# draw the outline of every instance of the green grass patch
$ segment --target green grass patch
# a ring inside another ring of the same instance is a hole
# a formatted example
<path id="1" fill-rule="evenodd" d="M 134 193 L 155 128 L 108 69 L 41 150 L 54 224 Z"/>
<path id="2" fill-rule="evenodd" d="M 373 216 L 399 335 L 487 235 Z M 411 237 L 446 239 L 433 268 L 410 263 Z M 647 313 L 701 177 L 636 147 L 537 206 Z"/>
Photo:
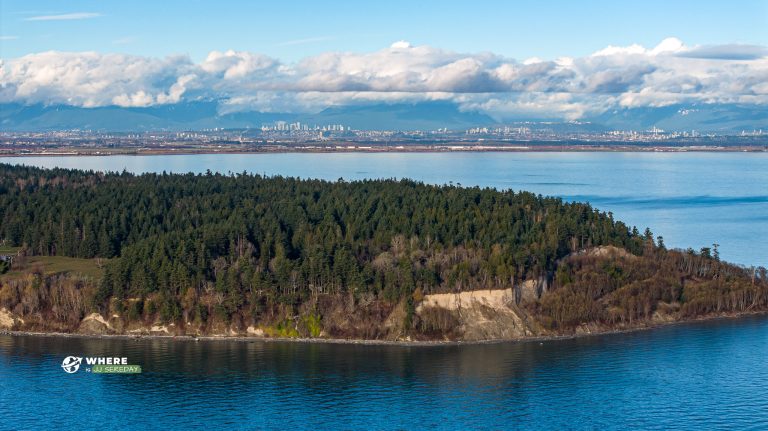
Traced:
<path id="1" fill-rule="evenodd" d="M 75 274 L 96 279 L 100 279 L 103 275 L 103 268 L 107 261 L 106 259 L 102 259 L 101 269 L 95 259 L 86 259 L 58 256 L 27 256 L 26 263 L 22 269 L 10 271 L 0 277 L 8 279 L 20 278 L 39 267 L 45 275 L 50 275 L 66 273 Z"/>
<path id="2" fill-rule="evenodd" d="M 298 338 L 299 334 L 295 327 L 293 322 L 289 319 L 279 322 L 275 325 L 265 329 L 265 334 L 270 337 L 291 338 Z"/>
<path id="3" fill-rule="evenodd" d="M 303 318 L 304 324 L 311 338 L 315 338 L 319 337 L 321 333 L 322 329 L 321 320 L 319 316 L 315 314 L 311 314 Z"/>
<path id="4" fill-rule="evenodd" d="M 16 254 L 18 251 L 20 247 L 16 247 L 6 246 L 0 245 L 0 254 Z"/>

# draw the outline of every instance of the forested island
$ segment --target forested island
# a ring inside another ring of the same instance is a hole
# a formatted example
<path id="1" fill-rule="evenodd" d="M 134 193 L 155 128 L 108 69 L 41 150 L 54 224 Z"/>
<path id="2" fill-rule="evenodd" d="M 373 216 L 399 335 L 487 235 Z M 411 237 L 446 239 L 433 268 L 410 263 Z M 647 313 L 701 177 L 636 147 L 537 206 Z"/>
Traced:
<path id="1" fill-rule="evenodd" d="M 526 192 L 449 185 L 437 186 L 406 180 L 325 181 L 243 174 L 135 174 L 37 168 L 0 164 L 0 329 L 19 331 L 152 335 L 192 335 L 389 340 L 482 340 L 556 336 L 639 328 L 677 321 L 768 310 L 768 275 L 765 268 L 746 268 L 720 261 L 716 248 L 671 250 L 647 228 L 643 233 L 584 203 L 571 203 Z"/>

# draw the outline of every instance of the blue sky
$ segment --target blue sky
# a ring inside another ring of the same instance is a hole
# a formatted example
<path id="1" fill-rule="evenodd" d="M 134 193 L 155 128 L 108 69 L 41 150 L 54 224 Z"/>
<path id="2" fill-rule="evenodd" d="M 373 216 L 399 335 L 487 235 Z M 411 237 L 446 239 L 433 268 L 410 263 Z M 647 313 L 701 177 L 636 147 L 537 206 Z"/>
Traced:
<path id="1" fill-rule="evenodd" d="M 59 1 L 1 0 L 0 7 L 1 57 L 10 58 L 48 50 L 117 52 L 159 57 L 171 54 L 189 54 L 194 60 L 202 60 L 210 51 L 231 49 L 258 52 L 290 62 L 325 51 L 368 52 L 383 48 L 400 39 L 460 52 L 489 52 L 520 59 L 535 57 L 550 59 L 560 56 L 582 56 L 610 45 L 654 45 L 666 37 L 674 36 L 689 44 L 718 44 L 731 43 L 764 44 L 768 41 L 768 1 L 602 1 L 455 1 L 423 2 L 392 0 L 381 2 L 331 1 L 211 1 L 194 0 L 132 1 Z M 34 17 L 76 13 L 99 14 L 87 19 L 28 21 Z"/>
<path id="2" fill-rule="evenodd" d="M 467 110 L 484 112 L 498 119 L 522 117 L 580 119 L 612 109 L 704 103 L 768 104 L 768 0 L 713 2 L 684 0 L 606 1 L 400 1 L 372 2 L 310 1 L 122 1 L 86 0 L 60 1 L 0 0 L 0 102 L 49 105 L 145 107 L 199 100 L 216 100 L 221 112 L 252 110 L 267 112 L 317 112 L 327 107 L 351 104 L 450 101 Z"/>

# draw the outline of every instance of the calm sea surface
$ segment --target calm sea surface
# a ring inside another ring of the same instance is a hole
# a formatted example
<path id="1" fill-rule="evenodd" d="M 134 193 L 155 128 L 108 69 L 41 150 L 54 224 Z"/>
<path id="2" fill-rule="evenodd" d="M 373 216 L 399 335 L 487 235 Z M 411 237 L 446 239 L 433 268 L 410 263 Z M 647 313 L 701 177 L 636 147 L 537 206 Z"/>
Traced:
<path id="1" fill-rule="evenodd" d="M 252 429 L 377 430 L 381 429 L 484 430 L 521 429 L 657 429 L 661 430 L 768 429 L 768 317 L 748 318 L 694 323 L 641 332 L 559 341 L 428 347 L 374 346 L 266 342 L 93 339 L 0 335 L 0 429 L 18 430 L 37 429 Z M 142 375 L 110 375 L 87 373 L 83 366 L 76 374 L 66 374 L 61 367 L 62 358 L 69 356 L 126 356 L 129 363 L 143 366 Z"/>
<path id="2" fill-rule="evenodd" d="M 642 230 L 649 226 L 655 235 L 663 235 L 667 246 L 696 249 L 718 243 L 723 259 L 746 265 L 768 265 L 768 153 L 548 153 L 399 153 L 377 154 L 353 153 L 329 154 L 259 154 L 81 157 L 40 157 L 0 158 L 0 162 L 26 164 L 45 167 L 61 167 L 134 172 L 204 172 L 208 169 L 225 173 L 246 171 L 259 174 L 307 177 L 335 180 L 341 177 L 348 179 L 405 177 L 436 184 L 451 183 L 472 186 L 489 186 L 501 189 L 526 190 L 571 200 L 588 201 L 601 210 L 613 212 L 617 218 Z"/>

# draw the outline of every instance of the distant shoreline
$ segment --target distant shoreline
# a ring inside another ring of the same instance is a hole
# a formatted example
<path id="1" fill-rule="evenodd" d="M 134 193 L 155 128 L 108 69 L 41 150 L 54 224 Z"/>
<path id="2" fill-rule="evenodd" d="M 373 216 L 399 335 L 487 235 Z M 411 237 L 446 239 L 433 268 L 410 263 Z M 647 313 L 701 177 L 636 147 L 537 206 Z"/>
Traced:
<path id="1" fill-rule="evenodd" d="M 732 314 L 716 314 L 678 321 L 660 322 L 638 327 L 561 335 L 527 337 L 504 339 L 472 340 L 390 340 L 364 339 L 271 337 L 210 335 L 201 336 L 187 335 L 131 334 L 91 334 L 51 332 L 0 330 L 0 335 L 92 339 L 158 340 L 181 341 L 214 341 L 284 343 L 378 346 L 419 347 L 430 347 L 516 343 L 563 341 L 591 337 L 616 335 L 653 330 L 676 325 L 704 323 L 722 320 L 731 320 L 759 316 L 768 317 L 768 310 L 750 311 Z"/>
<path id="2" fill-rule="evenodd" d="M 532 146 L 528 147 L 518 146 L 506 148 L 502 147 L 474 147 L 468 146 L 427 148 L 429 147 L 399 148 L 386 147 L 356 148 L 280 148 L 257 150 L 224 150 L 194 149 L 131 151 L 104 151 L 98 150 L 88 151 L 72 150 L 74 151 L 18 152 L 0 153 L 0 157 L 85 157 L 134 156 L 184 155 L 247 154 L 381 154 L 434 153 L 438 154 L 455 153 L 604 153 L 755 153 L 768 153 L 768 144 L 764 146 L 698 146 L 678 147 L 658 146 L 646 147 L 631 145 L 601 146 Z"/>

